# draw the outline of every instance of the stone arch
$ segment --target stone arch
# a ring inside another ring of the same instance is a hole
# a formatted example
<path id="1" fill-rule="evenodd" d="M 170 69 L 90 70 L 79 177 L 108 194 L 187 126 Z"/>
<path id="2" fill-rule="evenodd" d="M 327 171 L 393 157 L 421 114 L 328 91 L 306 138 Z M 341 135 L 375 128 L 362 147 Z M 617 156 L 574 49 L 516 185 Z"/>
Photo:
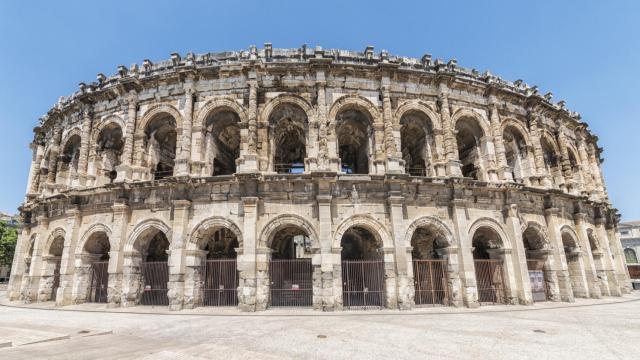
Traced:
<path id="1" fill-rule="evenodd" d="M 512 246 L 511 242 L 509 238 L 506 234 L 501 224 L 495 220 L 487 217 L 483 217 L 476 220 L 469 228 L 468 234 L 470 239 L 472 240 L 477 230 L 484 227 L 489 228 L 494 231 L 498 234 L 502 243 L 502 247 L 509 250 Z"/>
<path id="2" fill-rule="evenodd" d="M 534 221 L 530 221 L 522 225 L 523 240 L 525 243 L 525 249 L 532 250 L 545 250 L 549 248 L 550 244 L 547 233 L 545 229 L 542 225 Z M 533 238 L 538 236 L 538 239 Z"/>
<path id="3" fill-rule="evenodd" d="M 531 146 L 531 141 L 529 133 L 523 124 L 519 120 L 512 118 L 507 118 L 502 122 L 500 130 L 503 135 L 506 129 L 510 127 L 515 129 L 523 138 L 527 146 Z"/>
<path id="4" fill-rule="evenodd" d="M 390 234 L 386 230 L 384 226 L 370 215 L 359 214 L 361 215 L 354 215 L 342 221 L 337 227 L 334 233 L 333 240 L 333 248 L 341 248 L 341 241 L 343 236 L 346 231 L 355 226 L 361 227 L 369 231 L 374 236 L 377 246 L 381 248 L 392 246 Z"/>
<path id="5" fill-rule="evenodd" d="M 575 249 L 580 249 L 579 239 L 577 234 L 575 230 L 570 226 L 569 225 L 565 225 L 560 228 L 561 239 L 563 243 L 564 247 L 567 247 L 564 240 L 565 240 L 565 235 L 572 241 Z"/>
<path id="6" fill-rule="evenodd" d="M 638 258 L 637 254 L 635 250 L 631 248 L 625 248 L 624 250 L 624 254 L 626 263 L 631 264 L 637 264 L 638 262 Z"/>
<path id="7" fill-rule="evenodd" d="M 382 122 L 381 116 L 377 106 L 373 104 L 370 100 L 358 95 L 344 95 L 334 102 L 329 111 L 329 120 L 335 124 L 337 115 L 342 111 L 348 109 L 356 109 L 364 112 L 369 116 L 372 121 L 371 125 Z"/>
<path id="8" fill-rule="evenodd" d="M 465 119 L 471 119 L 476 122 L 483 132 L 482 136 L 487 136 L 491 134 L 490 128 L 489 128 L 487 120 L 481 114 L 474 110 L 470 109 L 462 108 L 454 112 L 451 117 L 452 128 L 456 129 L 457 124 L 460 120 Z"/>
<path id="9" fill-rule="evenodd" d="M 194 226 L 188 237 L 187 247 L 186 250 L 198 250 L 198 246 L 201 242 L 208 231 L 214 229 L 226 228 L 233 232 L 238 242 L 238 247 L 242 249 L 244 245 L 242 233 L 239 227 L 231 220 L 218 216 L 213 216 L 203 220 Z"/>
<path id="10" fill-rule="evenodd" d="M 319 239 L 315 227 L 308 221 L 299 215 L 289 214 L 283 214 L 277 216 L 267 223 L 262 229 L 258 238 L 258 247 L 263 248 L 267 248 L 271 247 L 274 236 L 281 230 L 286 227 L 291 226 L 297 227 L 305 231 L 311 242 L 313 247 L 319 248 L 320 246 Z"/>
<path id="11" fill-rule="evenodd" d="M 62 138 L 62 140 L 60 143 L 62 147 L 62 151 L 63 153 L 64 149 L 71 138 L 75 135 L 76 135 L 81 138 L 82 137 L 82 133 L 80 128 L 78 127 L 74 127 L 66 132 Z"/>
<path id="12" fill-rule="evenodd" d="M 180 136 L 181 132 L 182 124 L 182 117 L 179 111 L 172 105 L 164 103 L 166 104 L 156 104 L 152 105 L 146 110 L 144 114 L 140 119 L 136 128 L 136 133 L 141 136 L 143 135 L 149 122 L 159 115 L 164 114 L 168 115 L 174 118 L 176 125 L 176 130 Z"/>
<path id="13" fill-rule="evenodd" d="M 105 233 L 109 239 L 109 243 L 111 248 L 117 248 L 117 244 L 113 243 L 111 228 L 104 224 L 98 223 L 92 225 L 85 231 L 76 248 L 75 254 L 81 254 L 84 250 L 86 243 L 94 234 L 99 233 Z"/>
<path id="14" fill-rule="evenodd" d="M 124 252 L 135 252 L 136 250 L 134 245 L 139 239 L 147 233 L 151 231 L 156 230 L 164 233 L 170 243 L 172 242 L 172 231 L 170 226 L 169 226 L 163 221 L 159 219 L 148 219 L 140 222 L 136 225 L 134 229 L 130 234 L 124 247 Z"/>
<path id="15" fill-rule="evenodd" d="M 280 94 L 267 102 L 260 113 L 259 122 L 264 123 L 268 123 L 271 115 L 274 110 L 281 105 L 288 104 L 292 104 L 300 107 L 305 113 L 309 124 L 315 121 L 315 112 L 311 104 L 305 99 L 297 95 L 291 94 Z"/>
<path id="16" fill-rule="evenodd" d="M 126 129 L 125 124 L 121 117 L 114 115 L 109 115 L 102 120 L 92 129 L 91 134 L 91 143 L 93 147 L 93 151 L 97 151 L 97 143 L 101 132 L 106 128 L 111 125 L 115 125 L 119 127 L 122 131 L 123 139 L 126 135 L 125 133 Z"/>
<path id="17" fill-rule="evenodd" d="M 199 110 L 195 120 L 194 127 L 203 126 L 206 119 L 220 111 L 228 110 L 237 114 L 241 123 L 246 123 L 248 119 L 246 110 L 236 101 L 232 98 L 228 97 L 221 97 L 219 98 L 215 98 L 206 102 Z"/>
<path id="18" fill-rule="evenodd" d="M 452 232 L 448 226 L 444 222 L 437 218 L 430 216 L 423 216 L 414 220 L 411 224 L 407 229 L 405 233 L 405 243 L 410 244 L 414 233 L 418 228 L 427 227 L 432 227 L 440 231 L 444 235 L 447 242 L 446 247 L 453 246 L 457 246 Z"/>
<path id="19" fill-rule="evenodd" d="M 65 243 L 66 241 L 66 232 L 63 228 L 59 227 L 58 227 L 51 232 L 48 237 L 44 247 L 43 248 L 43 255 L 52 255 L 51 253 L 51 249 L 54 242 L 55 241 L 60 238 L 63 238 Z"/>
<path id="20" fill-rule="evenodd" d="M 426 117 L 430 119 L 434 130 L 441 130 L 442 128 L 441 119 L 437 112 L 432 109 L 430 105 L 420 100 L 408 100 L 401 103 L 396 110 L 394 114 L 394 123 L 399 124 L 402 117 L 406 114 L 414 111 L 416 112 L 423 113 Z"/>

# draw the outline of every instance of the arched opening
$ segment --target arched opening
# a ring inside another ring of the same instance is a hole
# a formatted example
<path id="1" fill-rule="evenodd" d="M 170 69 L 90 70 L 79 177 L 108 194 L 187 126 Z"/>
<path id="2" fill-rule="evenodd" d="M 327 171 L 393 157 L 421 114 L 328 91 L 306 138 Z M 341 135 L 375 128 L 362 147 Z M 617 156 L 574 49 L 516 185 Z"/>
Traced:
<path id="1" fill-rule="evenodd" d="M 496 230 L 485 226 L 477 229 L 474 234 L 472 239 L 475 270 L 478 293 L 478 299 L 480 303 L 505 303 L 505 294 L 506 290 L 505 285 L 504 262 L 504 252 L 499 250 L 503 249 L 503 242 Z"/>
<path id="2" fill-rule="evenodd" d="M 284 103 L 276 107 L 269 117 L 270 134 L 271 153 L 274 157 L 273 162 L 273 168 L 276 173 L 303 173 L 305 169 L 306 147 L 306 141 L 308 130 L 308 119 L 306 113 L 297 105 L 288 103 Z"/>
<path id="3" fill-rule="evenodd" d="M 550 142 L 546 137 L 541 137 L 541 144 L 546 174 L 548 174 L 551 182 L 551 187 L 556 188 L 558 187 L 558 182 L 557 184 L 556 178 L 558 175 L 558 167 L 559 163 L 557 154 Z"/>
<path id="4" fill-rule="evenodd" d="M 90 267 L 90 281 L 88 285 L 87 302 L 106 303 L 108 300 L 108 269 L 110 246 L 109 237 L 105 232 L 100 231 L 92 234 L 84 245 L 82 257 L 83 264 Z"/>
<path id="5" fill-rule="evenodd" d="M 401 150 L 403 159 L 405 162 L 405 172 L 413 176 L 434 176 L 434 171 L 432 164 L 432 152 L 435 147 L 432 123 L 430 119 L 422 113 L 418 112 L 410 112 L 402 116 L 400 121 L 401 127 Z"/>
<path id="6" fill-rule="evenodd" d="M 523 233 L 523 242 L 526 253 L 528 273 L 530 279 L 533 301 L 547 301 L 550 297 L 550 286 L 553 280 L 551 276 L 553 271 L 549 263 L 550 252 L 548 248 L 548 244 L 544 238 L 536 228 L 528 227 Z"/>
<path id="7" fill-rule="evenodd" d="M 342 235 L 341 244 L 343 295 L 343 305 L 347 308 L 356 308 L 367 307 L 382 308 L 385 304 L 385 275 L 384 262 L 381 250 L 381 242 L 366 228 L 359 226 L 353 226 Z"/>
<path id="8" fill-rule="evenodd" d="M 99 181 L 98 185 L 104 182 L 113 182 L 117 176 L 117 172 L 116 168 L 121 162 L 120 156 L 121 156 L 124 144 L 122 129 L 117 123 L 109 123 L 101 130 L 98 136 L 96 148 L 97 162 L 97 170 L 101 178 L 107 181 Z"/>
<path id="9" fill-rule="evenodd" d="M 147 157 L 147 165 L 156 180 L 171 176 L 173 176 L 173 171 L 175 164 L 177 138 L 176 121 L 172 116 L 163 113 L 156 116 L 147 124 L 144 133 L 145 134 L 144 141 Z"/>
<path id="10" fill-rule="evenodd" d="M 627 249 L 624 249 L 625 260 L 627 264 L 637 264 L 638 262 L 638 258 L 635 250 L 630 248 L 625 248 Z"/>
<path id="11" fill-rule="evenodd" d="M 58 167 L 57 174 L 65 185 L 73 185 L 73 180 L 77 178 L 81 144 L 81 139 L 79 135 L 75 134 L 69 138 L 64 146 L 62 154 L 58 163 Z"/>
<path id="12" fill-rule="evenodd" d="M 205 155 L 206 171 L 207 175 L 230 175 L 236 173 L 236 162 L 239 157 L 240 149 L 240 133 L 239 124 L 240 120 L 238 114 L 230 110 L 222 110 L 216 112 L 209 116 L 205 122 L 205 134 L 204 151 Z"/>
<path id="13" fill-rule="evenodd" d="M 371 127 L 372 121 L 368 115 L 361 111 L 356 109 L 348 109 L 340 111 L 336 117 L 336 131 L 338 142 L 338 150 L 341 163 L 341 171 L 348 174 L 369 174 L 370 158 L 374 155 L 372 149 L 370 142 L 372 135 L 372 131 Z"/>
<path id="14" fill-rule="evenodd" d="M 168 261 L 168 252 L 170 244 L 166 236 L 162 231 L 155 229 L 151 229 L 141 236 L 134 248 L 141 258 L 140 268 L 142 279 L 142 295 L 140 301 L 141 305 L 169 305 L 169 300 L 167 295 L 168 289 L 169 272 Z"/>
<path id="15" fill-rule="evenodd" d="M 506 177 L 512 179 L 516 182 L 523 182 L 525 178 L 529 175 L 528 171 L 529 167 L 527 148 L 527 145 L 524 138 L 518 129 L 508 125 L 504 130 L 503 136 L 503 140 L 508 169 L 510 176 Z"/>
<path id="16" fill-rule="evenodd" d="M 450 302 L 449 279 L 447 270 L 448 266 L 448 262 L 443 251 L 449 245 L 445 234 L 439 229 L 433 226 L 424 226 L 416 229 L 411 237 L 413 269 L 415 296 L 415 305 L 430 304 L 435 304 L 448 305 Z"/>
<path id="17" fill-rule="evenodd" d="M 580 257 L 581 257 L 581 251 L 574 236 L 567 231 L 564 231 L 561 236 L 563 245 L 573 292 L 575 297 L 586 297 L 586 288 L 583 275 L 582 264 Z"/>
<path id="18" fill-rule="evenodd" d="M 57 291 L 60 285 L 60 278 L 61 262 L 64 246 L 64 236 L 59 236 L 55 237 L 50 246 L 44 259 L 46 277 L 45 275 L 44 288 L 41 288 L 42 295 L 39 300 L 46 301 L 50 300 L 55 301 L 57 296 Z"/>
<path id="19" fill-rule="evenodd" d="M 456 122 L 456 140 L 462 175 L 462 176 L 478 180 L 485 180 L 484 174 L 483 155 L 481 140 L 484 136 L 482 129 L 474 118 L 462 118 Z"/>
<path id="20" fill-rule="evenodd" d="M 236 250 L 239 246 L 238 240 L 236 234 L 228 228 L 222 227 L 216 227 L 206 232 L 202 237 L 198 245 L 199 249 L 204 252 L 204 263 L 200 262 L 199 266 L 195 269 L 197 277 L 193 280 L 202 285 L 202 302 L 204 306 L 236 306 L 238 303 L 237 290 L 238 286 L 237 265 L 237 255 Z"/>
<path id="21" fill-rule="evenodd" d="M 270 306 L 274 307 L 289 306 L 299 306 L 308 307 L 313 305 L 313 283 L 312 278 L 313 274 L 311 244 L 308 234 L 302 229 L 296 226 L 286 226 L 275 233 L 271 241 L 272 254 L 269 265 L 270 287 Z"/>
<path id="22" fill-rule="evenodd" d="M 575 153 L 570 149 L 568 149 L 568 157 L 570 168 L 570 176 L 571 182 L 569 183 L 569 187 L 568 191 L 574 193 L 578 191 L 582 183 L 579 165 Z"/>

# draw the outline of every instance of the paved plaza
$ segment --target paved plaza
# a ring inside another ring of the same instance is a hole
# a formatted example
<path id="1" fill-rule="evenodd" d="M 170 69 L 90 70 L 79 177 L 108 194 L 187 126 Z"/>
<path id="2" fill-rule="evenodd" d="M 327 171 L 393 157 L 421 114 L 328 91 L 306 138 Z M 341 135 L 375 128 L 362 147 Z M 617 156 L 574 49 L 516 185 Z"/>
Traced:
<path id="1" fill-rule="evenodd" d="M 573 304 L 553 303 L 539 303 L 533 306 L 489 306 L 476 309 L 430 308 L 407 311 L 349 311 L 324 313 L 302 310 L 273 310 L 252 314 L 242 313 L 235 309 L 221 309 L 210 308 L 172 312 L 157 308 L 136 307 L 134 313 L 127 309 L 110 310 L 98 305 L 85 304 L 57 309 L 48 304 L 34 304 L 27 307 L 8 306 L 3 293 L 0 306 L 0 358 L 5 359 L 140 359 L 267 358 L 333 358 L 392 358 L 396 359 L 425 358 L 467 359 L 472 358 L 514 358 L 515 353 L 519 359 L 579 358 L 584 359 L 620 359 L 637 357 L 640 352 L 640 294 L 635 292 L 620 298 L 608 298 L 595 301 L 579 299 Z"/>

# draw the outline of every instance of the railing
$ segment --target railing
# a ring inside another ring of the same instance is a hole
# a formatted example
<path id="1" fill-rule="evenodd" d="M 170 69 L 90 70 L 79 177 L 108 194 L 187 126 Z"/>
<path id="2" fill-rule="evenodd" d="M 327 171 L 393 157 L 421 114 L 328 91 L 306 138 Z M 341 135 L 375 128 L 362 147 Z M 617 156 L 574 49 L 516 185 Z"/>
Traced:
<path id="1" fill-rule="evenodd" d="M 505 303 L 504 285 L 503 260 L 474 260 L 478 295 L 478 299 L 480 303 L 491 303 L 496 304 L 501 303 Z"/>
<path id="2" fill-rule="evenodd" d="M 108 300 L 108 261 L 96 261 L 91 264 L 91 278 L 90 289 L 87 302 L 106 303 Z"/>
<path id="3" fill-rule="evenodd" d="M 304 173 L 305 168 L 304 163 L 278 163 L 280 164 L 275 164 L 275 170 L 277 173 L 286 174 L 300 174 Z"/>
<path id="4" fill-rule="evenodd" d="M 311 259 L 304 259 L 284 260 L 272 259 L 269 265 L 270 287 L 270 307 L 308 307 L 312 306 L 313 289 L 312 284 L 312 276 L 313 272 Z"/>
<path id="5" fill-rule="evenodd" d="M 154 170 L 154 180 L 159 180 L 164 178 L 173 176 L 173 170 L 168 170 L 160 171 L 156 170 L 155 172 Z"/>
<path id="6" fill-rule="evenodd" d="M 164 261 L 157 262 L 141 262 L 141 270 L 143 278 L 143 291 L 141 301 L 141 305 L 168 305 L 169 302 L 167 294 L 168 290 L 168 262 Z"/>
<path id="7" fill-rule="evenodd" d="M 412 176 L 419 176 L 423 177 L 426 176 L 426 168 L 422 167 L 405 167 L 405 173 L 406 173 Z"/>
<path id="8" fill-rule="evenodd" d="M 236 259 L 223 259 L 219 260 L 207 260 L 203 268 L 204 272 L 203 281 L 203 306 L 234 306 L 238 304 L 237 293 L 238 284 L 237 269 L 237 264 Z"/>
<path id="9" fill-rule="evenodd" d="M 382 309 L 385 305 L 385 295 L 384 264 L 383 260 L 344 260 L 342 264 L 343 298 L 343 306 L 347 309 Z"/>
<path id="10" fill-rule="evenodd" d="M 447 260 L 431 259 L 433 260 L 413 260 L 414 283 L 415 293 L 415 305 L 432 304 L 449 305 L 450 303 L 448 284 L 448 272 L 447 270 L 448 264 Z"/>

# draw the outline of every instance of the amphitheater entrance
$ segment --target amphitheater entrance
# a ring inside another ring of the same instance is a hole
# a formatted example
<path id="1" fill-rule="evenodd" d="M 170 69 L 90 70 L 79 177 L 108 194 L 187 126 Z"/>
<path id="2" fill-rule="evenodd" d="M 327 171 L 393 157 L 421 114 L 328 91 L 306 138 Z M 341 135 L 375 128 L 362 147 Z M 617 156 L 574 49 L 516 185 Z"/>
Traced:
<path id="1" fill-rule="evenodd" d="M 169 300 L 167 295 L 168 289 L 169 272 L 168 261 L 169 242 L 164 232 L 158 231 L 150 239 L 146 248 L 142 255 L 143 260 L 140 267 L 143 281 L 143 290 L 140 302 L 143 305 L 169 305 Z"/>
<path id="2" fill-rule="evenodd" d="M 562 234 L 562 240 L 572 289 L 574 297 L 587 297 L 586 279 L 584 273 L 584 266 L 581 257 L 581 251 L 574 236 L 569 231 L 564 231 Z"/>
<path id="3" fill-rule="evenodd" d="M 203 244 L 200 245 L 202 250 L 206 253 L 204 262 L 200 264 L 199 275 L 201 285 L 202 303 L 205 306 L 235 306 L 238 304 L 237 291 L 238 286 L 237 265 L 237 254 L 235 249 L 239 247 L 236 235 L 230 230 L 226 228 L 219 228 L 204 238 Z"/>
<path id="4" fill-rule="evenodd" d="M 60 279 L 61 261 L 64 245 L 64 236 L 57 236 L 51 244 L 48 250 L 47 255 L 43 257 L 46 275 L 45 280 L 45 285 L 42 293 L 45 295 L 38 300 L 44 301 L 51 300 L 56 301 L 57 291 L 60 285 Z"/>
<path id="5" fill-rule="evenodd" d="M 297 226 L 288 226 L 276 232 L 271 243 L 272 254 L 269 263 L 270 290 L 269 307 L 311 307 L 313 303 L 313 283 L 312 279 L 313 273 L 311 247 L 311 242 L 306 232 Z"/>
<path id="6" fill-rule="evenodd" d="M 526 253 L 528 271 L 531 287 L 533 301 L 547 301 L 550 297 L 550 291 L 549 286 L 553 281 L 550 276 L 551 268 L 549 261 L 550 250 L 549 250 L 546 242 L 538 230 L 528 227 L 523 233 L 523 240 Z"/>
<path id="7" fill-rule="evenodd" d="M 83 249 L 82 258 L 83 264 L 89 265 L 90 273 L 90 278 L 86 301 L 98 303 L 108 303 L 108 269 L 110 245 L 108 235 L 103 232 L 96 232 L 89 237 Z"/>
<path id="8" fill-rule="evenodd" d="M 506 296 L 504 266 L 504 254 L 502 241 L 498 233 L 490 227 L 480 227 L 475 233 L 472 240 L 475 271 L 478 295 L 478 301 L 482 304 L 497 304 L 506 302 Z"/>
<path id="9" fill-rule="evenodd" d="M 369 308 L 383 308 L 385 304 L 385 279 L 384 260 L 380 250 L 380 244 L 369 230 L 358 226 L 354 226 L 348 229 L 342 237 L 341 243 L 343 307 L 348 309 Z"/>
<path id="10" fill-rule="evenodd" d="M 414 284 L 416 305 L 449 305 L 451 301 L 450 297 L 448 273 L 448 261 L 444 256 L 443 251 L 448 245 L 446 238 L 439 230 L 432 227 L 420 227 L 415 230 L 411 240 Z"/>

